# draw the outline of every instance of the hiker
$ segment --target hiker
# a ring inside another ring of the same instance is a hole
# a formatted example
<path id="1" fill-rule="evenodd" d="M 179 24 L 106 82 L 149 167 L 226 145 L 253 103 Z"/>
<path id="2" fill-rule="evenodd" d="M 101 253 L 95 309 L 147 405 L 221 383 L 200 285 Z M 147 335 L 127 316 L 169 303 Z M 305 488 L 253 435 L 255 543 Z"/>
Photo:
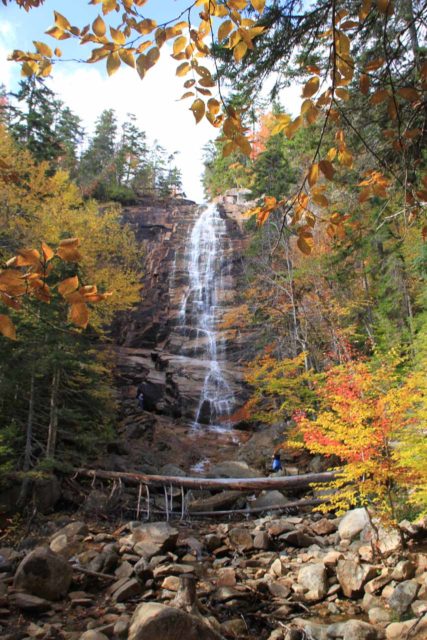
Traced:
<path id="1" fill-rule="evenodd" d="M 144 404 L 143 387 L 142 383 L 140 383 L 137 388 L 136 396 L 138 403 L 139 408 L 143 410 L 144 408 Z"/>
<path id="2" fill-rule="evenodd" d="M 282 470 L 282 466 L 280 457 L 280 453 L 274 453 L 273 457 L 272 466 L 272 472 L 277 472 Z"/>

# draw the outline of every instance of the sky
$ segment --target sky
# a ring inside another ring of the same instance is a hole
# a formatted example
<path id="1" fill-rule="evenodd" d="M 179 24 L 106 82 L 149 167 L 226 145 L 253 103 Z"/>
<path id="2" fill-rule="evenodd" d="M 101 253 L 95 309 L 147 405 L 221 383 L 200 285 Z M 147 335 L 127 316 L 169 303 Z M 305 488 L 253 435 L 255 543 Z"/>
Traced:
<path id="1" fill-rule="evenodd" d="M 204 119 L 197 126 L 190 108 L 191 100 L 178 100 L 184 91 L 182 78 L 176 78 L 175 70 L 178 63 L 170 57 L 171 50 L 164 45 L 159 61 L 141 81 L 135 70 L 124 65 L 111 77 L 107 76 L 103 62 L 93 65 L 80 64 L 76 62 L 65 62 L 55 65 L 52 77 L 48 79 L 49 86 L 69 108 L 81 118 L 87 134 L 91 135 L 96 119 L 104 109 L 115 109 L 120 123 L 124 121 L 127 113 L 135 113 L 138 125 L 146 132 L 149 143 L 156 140 L 171 153 L 178 150 L 176 162 L 182 173 L 184 191 L 188 197 L 200 203 L 204 200 L 201 178 L 203 167 L 203 147 L 219 133 Z M 52 46 L 60 46 L 65 58 L 83 58 L 90 54 L 90 46 L 84 48 L 68 40 L 59 42 L 44 34 L 45 30 L 53 24 L 53 11 L 57 10 L 68 18 L 72 24 L 80 26 L 92 22 L 100 10 L 100 6 L 89 6 L 86 0 L 45 0 L 44 5 L 27 13 L 13 4 L 5 7 L 0 3 L 0 83 L 5 84 L 8 90 L 15 90 L 20 79 L 20 66 L 6 59 L 12 49 L 33 50 L 32 40 L 40 40 Z M 144 7 L 144 14 L 160 23 L 178 16 L 191 2 L 187 0 L 150 0 Z M 282 105 L 292 113 L 296 113 L 299 103 L 299 87 L 294 86 L 285 90 L 281 96 Z"/>

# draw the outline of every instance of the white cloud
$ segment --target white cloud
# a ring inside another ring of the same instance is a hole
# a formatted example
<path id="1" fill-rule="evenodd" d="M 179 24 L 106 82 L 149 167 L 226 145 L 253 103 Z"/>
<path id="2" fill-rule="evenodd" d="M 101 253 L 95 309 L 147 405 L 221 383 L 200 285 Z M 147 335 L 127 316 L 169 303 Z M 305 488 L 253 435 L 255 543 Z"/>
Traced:
<path id="1" fill-rule="evenodd" d="M 16 65 L 7 60 L 7 58 L 14 46 L 16 41 L 16 33 L 15 26 L 7 20 L 3 20 L 0 24 L 0 84 L 4 84 L 8 90 L 11 88 L 12 79 L 17 72 Z"/>
<path id="2" fill-rule="evenodd" d="M 127 113 L 135 113 L 139 125 L 147 134 L 150 141 L 156 140 L 170 152 L 179 151 L 176 161 L 182 172 L 184 189 L 188 197 L 200 202 L 204 199 L 200 179 L 202 171 L 202 147 L 218 133 L 204 120 L 196 126 L 193 114 L 189 109 L 192 100 L 177 101 L 183 92 L 182 79 L 175 77 L 176 62 L 170 59 L 165 51 L 157 65 L 147 73 L 144 79 L 140 80 L 135 70 L 123 67 L 111 78 L 104 77 L 98 68 L 90 66 L 83 66 L 73 70 L 55 69 L 54 78 L 48 82 L 51 87 L 72 110 L 82 118 L 86 130 L 91 134 L 96 119 L 105 108 L 114 108 L 120 121 L 124 120 Z"/>

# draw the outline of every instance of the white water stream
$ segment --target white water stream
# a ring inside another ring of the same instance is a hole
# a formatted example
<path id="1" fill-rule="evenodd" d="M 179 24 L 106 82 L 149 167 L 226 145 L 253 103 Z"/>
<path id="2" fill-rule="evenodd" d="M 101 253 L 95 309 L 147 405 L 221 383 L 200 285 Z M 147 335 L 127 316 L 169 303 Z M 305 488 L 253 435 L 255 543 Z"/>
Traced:
<path id="1" fill-rule="evenodd" d="M 227 420 L 231 414 L 235 403 L 234 395 L 223 368 L 226 359 L 224 345 L 220 339 L 217 330 L 220 295 L 223 288 L 223 276 L 230 273 L 224 265 L 224 256 L 229 242 L 225 222 L 221 217 L 216 205 L 210 204 L 200 214 L 191 231 L 190 242 L 186 257 L 188 266 L 189 288 L 188 293 L 183 299 L 181 309 L 181 320 L 195 336 L 195 351 L 201 359 L 207 361 L 207 371 L 193 425 L 197 428 L 202 422 L 217 430 L 227 427 Z"/>

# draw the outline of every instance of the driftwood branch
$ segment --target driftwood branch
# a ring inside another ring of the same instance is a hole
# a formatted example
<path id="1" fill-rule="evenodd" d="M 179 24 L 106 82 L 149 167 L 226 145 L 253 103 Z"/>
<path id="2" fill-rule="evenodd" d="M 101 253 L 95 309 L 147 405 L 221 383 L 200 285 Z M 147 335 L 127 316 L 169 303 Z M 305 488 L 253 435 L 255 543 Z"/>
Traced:
<path id="1" fill-rule="evenodd" d="M 120 479 L 124 482 L 137 485 L 141 483 L 151 486 L 163 486 L 167 485 L 193 489 L 208 489 L 219 490 L 229 489 L 245 491 L 251 490 L 260 491 L 266 489 L 295 489 L 306 488 L 313 483 L 321 483 L 333 481 L 336 476 L 336 472 L 328 472 L 277 477 L 253 478 L 208 478 L 152 475 L 137 473 L 118 472 L 99 470 L 93 470 L 80 468 L 76 470 L 76 474 L 85 477 L 112 480 Z"/>

